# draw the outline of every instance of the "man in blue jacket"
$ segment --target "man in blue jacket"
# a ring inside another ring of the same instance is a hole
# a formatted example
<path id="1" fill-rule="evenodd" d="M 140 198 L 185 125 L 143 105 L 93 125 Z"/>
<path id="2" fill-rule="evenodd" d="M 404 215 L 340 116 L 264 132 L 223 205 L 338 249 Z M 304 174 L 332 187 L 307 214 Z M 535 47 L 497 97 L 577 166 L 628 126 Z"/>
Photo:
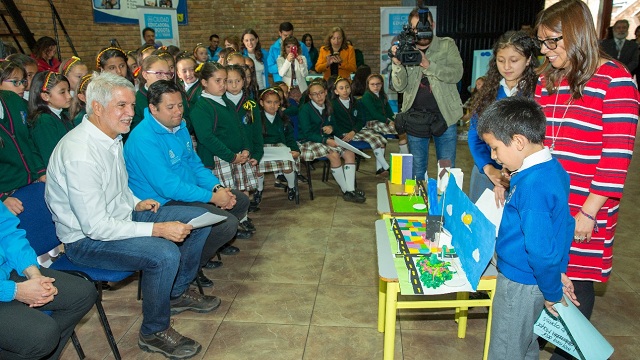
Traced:
<path id="1" fill-rule="evenodd" d="M 281 49 L 282 41 L 288 37 L 293 35 L 294 26 L 289 22 L 284 22 L 279 25 L 279 37 L 269 49 L 269 57 L 268 61 L 269 66 L 268 71 L 273 77 L 274 82 L 282 81 L 282 77 L 278 73 L 277 59 L 281 54 Z M 305 44 L 299 41 L 299 48 L 302 52 L 302 55 L 306 58 L 309 70 L 316 64 L 312 64 L 310 56 L 309 51 Z"/>
<path id="2" fill-rule="evenodd" d="M 44 268 L 40 269 L 37 262 L 35 253 L 25 236 L 25 231 L 18 228 L 19 220 L 0 201 L 0 324 L 0 357 L 25 359 L 58 358 L 76 325 L 91 308 L 96 300 L 97 292 L 93 284 L 79 277 Z M 51 316 L 45 314 L 43 310 L 53 311 Z"/>
<path id="3" fill-rule="evenodd" d="M 214 225 L 202 251 L 200 266 L 205 266 L 221 247 L 231 241 L 234 237 L 247 238 L 251 236 L 251 230 L 238 230 L 239 220 L 246 218 L 249 202 L 248 197 L 242 192 L 223 187 L 211 171 L 205 167 L 195 151 L 183 117 L 181 90 L 173 81 L 158 81 L 148 88 L 149 107 L 145 109 L 143 121 L 131 133 L 124 147 L 124 155 L 129 176 L 129 186 L 136 197 L 154 199 L 162 205 L 183 205 L 201 207 L 216 215 L 226 216 L 227 220 Z M 199 277 L 201 284 L 212 287 L 212 283 L 200 270 Z M 243 224 L 248 225 L 246 219 Z"/>

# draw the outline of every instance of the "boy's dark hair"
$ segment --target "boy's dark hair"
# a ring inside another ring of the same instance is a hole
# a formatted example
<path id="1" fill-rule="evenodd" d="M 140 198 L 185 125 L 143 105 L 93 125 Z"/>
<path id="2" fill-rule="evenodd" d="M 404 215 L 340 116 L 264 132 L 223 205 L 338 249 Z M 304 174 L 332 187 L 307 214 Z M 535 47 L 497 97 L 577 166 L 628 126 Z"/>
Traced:
<path id="1" fill-rule="evenodd" d="M 168 93 L 182 93 L 181 88 L 175 82 L 168 80 L 159 80 L 150 85 L 147 94 L 149 104 L 151 104 L 157 107 L 162 101 L 162 95 Z"/>
<path id="2" fill-rule="evenodd" d="M 542 144 L 545 138 L 546 126 L 546 117 L 537 103 L 529 98 L 515 96 L 503 99 L 495 102 L 488 107 L 479 118 L 477 128 L 478 135 L 491 134 L 498 140 L 509 146 L 514 135 L 522 135 L 529 141 L 534 144 Z"/>
<path id="3" fill-rule="evenodd" d="M 211 36 L 210 34 L 209 41 L 210 41 L 214 38 L 218 38 L 219 40 L 219 36 L 216 34 L 212 34 Z"/>
<path id="4" fill-rule="evenodd" d="M 153 28 L 147 27 L 142 30 L 142 35 L 144 38 L 145 33 L 149 31 L 155 34 L 155 30 Z"/>
<path id="5" fill-rule="evenodd" d="M 293 31 L 294 29 L 294 27 L 292 23 L 290 22 L 284 22 L 279 25 L 279 32 L 288 31 Z"/>

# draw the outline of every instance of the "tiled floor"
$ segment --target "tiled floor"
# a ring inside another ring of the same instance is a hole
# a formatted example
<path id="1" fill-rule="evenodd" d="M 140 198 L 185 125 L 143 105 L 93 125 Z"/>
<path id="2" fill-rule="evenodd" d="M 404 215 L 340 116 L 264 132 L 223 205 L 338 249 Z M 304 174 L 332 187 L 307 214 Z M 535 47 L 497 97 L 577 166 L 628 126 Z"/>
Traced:
<path id="1" fill-rule="evenodd" d="M 306 185 L 301 187 L 301 204 L 297 207 L 286 199 L 286 194 L 268 184 L 261 210 L 251 215 L 259 231 L 252 239 L 235 241 L 242 250 L 237 256 L 223 257 L 224 267 L 205 271 L 215 282 L 215 287 L 206 291 L 222 298 L 222 306 L 210 314 L 183 313 L 173 318 L 174 325 L 182 334 L 195 338 L 204 348 L 194 359 L 276 359 L 280 360 L 319 359 L 382 359 L 382 334 L 377 332 L 377 271 L 374 226 L 376 212 L 374 160 L 363 161 L 357 184 L 369 194 L 367 202 L 361 205 L 344 202 L 334 181 L 325 184 L 320 181 L 320 167 L 313 174 L 316 199 L 310 202 Z M 592 322 L 616 348 L 612 359 L 637 359 L 640 355 L 640 274 L 637 264 L 640 260 L 640 244 L 637 240 L 638 227 L 635 219 L 640 213 L 636 205 L 640 198 L 639 159 L 636 155 L 628 178 L 619 218 L 614 271 L 608 284 L 600 287 Z M 486 310 L 474 308 L 470 317 L 466 339 L 458 339 L 451 312 L 402 311 L 399 317 L 396 345 L 396 359 L 481 359 L 486 321 Z M 105 292 L 104 304 L 123 359 L 164 359 L 159 355 L 144 353 L 136 346 L 141 317 L 141 305 L 136 299 L 137 279 Z M 76 329 L 88 359 L 113 359 L 94 309 Z M 469 174 L 471 162 L 466 142 L 459 142 L 457 165 Z M 77 359 L 74 349 L 68 345 L 62 358 Z M 397 150 L 397 143 L 391 142 L 388 149 Z M 545 350 L 540 357 L 547 360 L 550 355 Z M 431 167 L 435 166 L 432 147 Z"/>

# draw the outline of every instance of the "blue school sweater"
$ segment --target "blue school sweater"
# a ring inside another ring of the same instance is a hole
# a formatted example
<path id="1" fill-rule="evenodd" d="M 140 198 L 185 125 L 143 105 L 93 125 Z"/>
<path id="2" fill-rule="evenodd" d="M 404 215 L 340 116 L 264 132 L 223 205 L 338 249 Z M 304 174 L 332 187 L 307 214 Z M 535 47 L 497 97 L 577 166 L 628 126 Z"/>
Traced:
<path id="1" fill-rule="evenodd" d="M 560 274 L 566 271 L 569 258 L 569 251 L 576 224 L 570 214 L 568 205 L 569 189 L 569 176 L 556 159 L 552 159 L 515 172 L 512 176 L 496 244 L 499 271 L 509 279 L 515 282 L 528 285 L 537 285 L 547 301 L 559 301 L 563 295 Z M 542 151 L 548 152 L 546 148 Z"/>
<path id="2" fill-rule="evenodd" d="M 140 199 L 153 199 L 163 205 L 170 200 L 189 202 L 202 202 L 207 203 L 211 199 L 213 187 L 219 183 L 218 179 L 205 167 L 193 148 L 191 139 L 184 119 L 175 133 L 170 132 L 154 119 L 147 108 L 144 111 L 144 119 L 131 133 L 124 147 L 124 155 L 129 178 L 129 186 L 135 196 Z"/>
<path id="3" fill-rule="evenodd" d="M 471 119 L 467 138 L 470 151 L 476 166 L 478 167 L 480 174 L 484 174 L 483 167 L 489 164 L 493 165 L 496 169 L 502 169 L 502 166 L 492 159 L 490 147 L 482 140 L 477 131 L 478 115 L 474 114 Z M 504 90 L 503 86 L 499 85 L 496 101 L 508 97 Z"/>

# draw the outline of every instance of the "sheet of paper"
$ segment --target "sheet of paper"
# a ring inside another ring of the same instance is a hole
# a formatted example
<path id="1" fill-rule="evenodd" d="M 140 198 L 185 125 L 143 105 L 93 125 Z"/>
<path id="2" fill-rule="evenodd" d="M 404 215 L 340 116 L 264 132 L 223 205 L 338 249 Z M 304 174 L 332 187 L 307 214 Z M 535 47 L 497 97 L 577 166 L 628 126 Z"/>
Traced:
<path id="1" fill-rule="evenodd" d="M 367 159 L 371 158 L 370 156 L 356 148 L 344 141 L 337 137 L 333 137 L 334 141 L 336 142 L 338 146 L 342 147 L 344 149 L 349 150 Z"/>
<path id="2" fill-rule="evenodd" d="M 264 154 L 261 161 L 274 161 L 278 160 L 283 161 L 294 161 L 294 160 L 290 152 L 290 148 L 285 146 L 270 146 L 268 147 L 264 147 Z"/>
<path id="3" fill-rule="evenodd" d="M 475 204 L 490 222 L 495 225 L 496 231 L 496 238 L 499 229 L 504 208 L 503 207 L 497 208 L 495 201 L 495 195 L 492 190 L 486 189 L 480 197 Z"/>
<path id="4" fill-rule="evenodd" d="M 566 307 L 560 304 L 553 305 L 560 317 L 558 318 L 551 317 L 544 309 L 534 327 L 534 332 L 555 345 L 563 349 L 578 359 L 589 360 L 604 360 L 609 358 L 614 350 L 612 346 L 607 341 L 581 312 L 578 308 L 565 297 L 568 306 Z"/>
<path id="5" fill-rule="evenodd" d="M 188 224 L 192 225 L 194 229 L 200 228 L 218 223 L 226 219 L 228 217 L 218 215 L 208 212 L 207 212 L 195 218 L 188 222 Z"/>

